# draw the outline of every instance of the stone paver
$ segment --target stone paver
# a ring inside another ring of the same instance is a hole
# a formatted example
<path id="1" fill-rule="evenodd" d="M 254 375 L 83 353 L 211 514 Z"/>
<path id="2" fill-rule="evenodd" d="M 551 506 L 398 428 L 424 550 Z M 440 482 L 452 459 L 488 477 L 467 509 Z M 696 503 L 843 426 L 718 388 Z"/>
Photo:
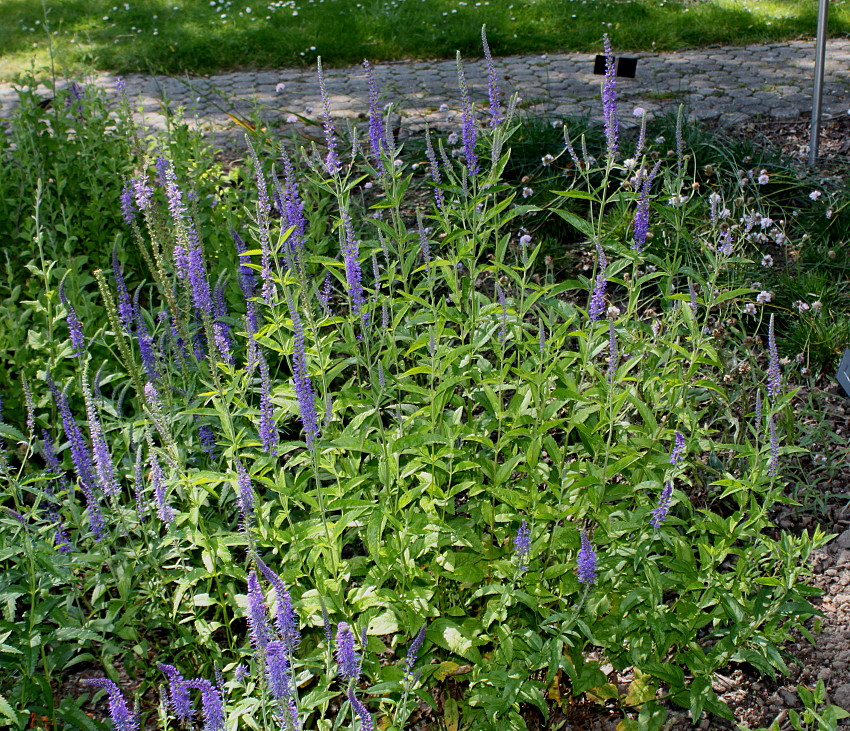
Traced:
<path id="1" fill-rule="evenodd" d="M 617 94 L 626 121 L 632 108 L 639 105 L 651 113 L 674 111 L 682 102 L 691 118 L 733 125 L 754 117 L 785 119 L 810 113 L 815 42 L 799 40 L 786 43 L 733 47 L 725 46 L 666 53 L 639 53 L 636 79 L 617 78 Z M 318 119 L 322 107 L 316 71 L 285 69 L 276 71 L 232 72 L 192 79 L 132 74 L 124 78 L 129 98 L 139 107 L 139 121 L 153 129 L 166 126 L 159 101 L 166 99 L 172 108 L 184 106 L 187 118 L 206 123 L 220 144 L 241 136 L 240 128 L 229 121 L 225 111 L 247 118 L 258 107 L 264 121 L 284 123 L 293 114 Z M 504 57 L 495 60 L 504 94 L 518 93 L 521 107 L 537 113 L 598 114 L 601 77 L 592 73 L 593 55 L 581 53 Z M 453 61 L 376 63 L 374 72 L 384 103 L 395 103 L 407 129 L 421 129 L 426 123 L 438 127 L 456 126 L 460 99 Z M 335 119 L 363 120 L 368 111 L 368 91 L 364 70 L 358 66 L 325 71 L 331 112 Z M 824 100 L 825 114 L 847 113 L 850 108 L 850 39 L 833 39 L 828 42 Z M 483 60 L 470 60 L 463 65 L 477 107 L 487 107 L 487 70 Z M 13 86 L 0 83 L 0 119 L 8 116 L 17 99 Z M 89 81 L 114 91 L 115 76 L 103 74 Z"/>

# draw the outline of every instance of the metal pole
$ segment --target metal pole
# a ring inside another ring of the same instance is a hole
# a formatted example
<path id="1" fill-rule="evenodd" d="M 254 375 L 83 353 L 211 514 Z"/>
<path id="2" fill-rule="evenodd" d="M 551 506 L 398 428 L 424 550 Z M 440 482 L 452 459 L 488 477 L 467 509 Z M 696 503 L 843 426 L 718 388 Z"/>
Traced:
<path id="1" fill-rule="evenodd" d="M 814 81 L 809 158 L 808 163 L 811 168 L 816 164 L 818 155 L 824 78 L 827 31 L 828 8 L 829 0 L 818 0 L 818 16 Z"/>

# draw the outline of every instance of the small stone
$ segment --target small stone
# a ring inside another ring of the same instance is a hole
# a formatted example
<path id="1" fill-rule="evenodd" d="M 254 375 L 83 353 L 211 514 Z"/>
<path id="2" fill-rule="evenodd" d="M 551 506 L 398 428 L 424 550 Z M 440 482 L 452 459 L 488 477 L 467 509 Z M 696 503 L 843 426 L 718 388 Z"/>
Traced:
<path id="1" fill-rule="evenodd" d="M 838 548 L 845 549 L 850 549 L 850 529 L 847 529 L 840 534 L 835 540 L 835 544 Z"/>
<path id="2" fill-rule="evenodd" d="M 799 706 L 799 700 L 794 692 L 788 690 L 783 688 L 779 692 L 780 695 L 787 707 L 792 708 Z"/>
<path id="3" fill-rule="evenodd" d="M 833 705 L 834 704 L 850 713 L 850 683 L 846 683 L 839 686 L 831 693 Z"/>

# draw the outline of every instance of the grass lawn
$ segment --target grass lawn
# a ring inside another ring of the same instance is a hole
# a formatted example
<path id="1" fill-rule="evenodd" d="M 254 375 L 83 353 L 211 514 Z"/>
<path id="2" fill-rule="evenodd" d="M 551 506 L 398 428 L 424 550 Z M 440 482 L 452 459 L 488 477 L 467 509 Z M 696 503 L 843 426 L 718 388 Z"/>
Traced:
<path id="1" fill-rule="evenodd" d="M 47 70 L 51 43 L 61 70 L 72 73 L 88 70 L 183 72 L 205 73 L 233 69 L 311 65 L 318 54 L 329 64 L 353 64 L 365 58 L 380 60 L 452 56 L 457 48 L 469 56 L 480 55 L 480 26 L 486 23 L 493 52 L 498 55 L 565 50 L 599 50 L 601 34 L 608 30 L 617 50 L 666 50 L 713 43 L 740 44 L 789 38 L 815 33 L 817 4 L 812 0 L 707 0 L 701 3 L 660 0 L 623 0 L 617 3 L 586 0 L 274 0 L 45 0 L 44 7 L 36 0 L 0 0 L 0 78 L 9 79 L 34 67 L 39 72 Z M 845 0 L 831 2 L 830 30 L 834 35 L 850 32 L 850 7 Z"/>

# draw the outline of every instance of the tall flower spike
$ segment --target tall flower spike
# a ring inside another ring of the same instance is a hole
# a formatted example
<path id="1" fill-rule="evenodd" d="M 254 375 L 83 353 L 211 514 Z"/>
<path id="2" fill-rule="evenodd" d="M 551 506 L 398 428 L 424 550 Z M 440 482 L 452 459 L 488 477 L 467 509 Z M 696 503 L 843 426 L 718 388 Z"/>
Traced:
<path id="1" fill-rule="evenodd" d="M 64 278 L 59 289 L 59 297 L 61 301 L 65 306 L 67 310 L 67 322 L 71 344 L 74 352 L 75 357 L 82 359 L 85 352 L 85 339 L 82 329 L 82 325 L 73 306 L 67 298 L 64 291 Z"/>
<path id="2" fill-rule="evenodd" d="M 645 176 L 642 183 L 635 214 L 633 222 L 633 238 L 634 242 L 631 248 L 636 251 L 642 252 L 644 247 L 649 230 L 649 196 L 652 185 L 662 163 L 658 160 L 648 175 Z"/>
<path id="3" fill-rule="evenodd" d="M 616 91 L 616 74 L 615 63 L 608 34 L 604 34 L 603 41 L 605 60 L 605 73 L 602 92 L 603 114 L 604 127 L 607 145 L 607 152 L 609 159 L 613 160 L 616 155 L 618 147 L 618 121 Z"/>
<path id="4" fill-rule="evenodd" d="M 293 324 L 293 355 L 292 360 L 294 385 L 307 447 L 312 450 L 319 433 L 318 419 L 315 403 L 315 394 L 307 366 L 303 324 L 296 306 L 291 297 L 286 297 Z"/>
<path id="5" fill-rule="evenodd" d="M 346 682 L 353 684 L 360 677 L 360 660 L 354 649 L 354 637 L 349 625 L 345 622 L 340 622 L 337 627 L 336 642 L 336 658 L 339 668 L 339 673 Z"/>
<path id="6" fill-rule="evenodd" d="M 429 172 L 431 179 L 434 184 L 434 196 L 437 207 L 441 210 L 445 207 L 445 197 L 443 192 L 440 188 L 441 182 L 441 176 L 440 169 L 436 154 L 430 136 L 430 131 L 426 126 L 426 153 L 429 164 Z"/>
<path id="7" fill-rule="evenodd" d="M 646 135 L 647 115 L 645 109 L 641 115 L 641 121 L 639 135 L 634 155 L 635 159 L 639 159 L 645 150 L 646 142 Z"/>
<path id="8" fill-rule="evenodd" d="M 616 336 L 616 332 L 613 319 L 609 320 L 609 332 L 608 365 L 607 378 L 609 384 L 613 384 L 616 377 L 616 373 L 619 362 L 619 357 Z"/>
<path id="9" fill-rule="evenodd" d="M 268 306 L 272 306 L 274 302 L 275 288 L 272 271 L 272 258 L 270 246 L 270 240 L 269 223 L 271 207 L 266 181 L 260 161 L 252 144 L 246 136 L 254 167 L 258 194 L 257 207 L 257 221 L 259 232 L 261 248 L 261 262 L 262 296 L 264 301 Z"/>
<path id="10" fill-rule="evenodd" d="M 323 111 L 323 124 L 326 144 L 328 151 L 325 158 L 325 167 L 330 175 L 335 175 L 340 169 L 340 164 L 336 149 L 337 145 L 335 130 L 331 117 L 328 97 L 326 89 L 321 57 L 318 57 L 317 62 L 319 80 Z"/>
<path id="11" fill-rule="evenodd" d="M 425 638 L 426 630 L 426 625 L 423 624 L 410 646 L 403 664 L 404 675 L 406 684 L 412 683 L 414 678 L 413 670 L 417 657 Z"/>
<path id="12" fill-rule="evenodd" d="M 660 495 L 657 505 L 652 511 L 652 517 L 650 522 L 655 529 L 659 529 L 661 525 L 668 515 L 670 502 L 672 494 L 673 485 L 672 481 L 667 481 Z"/>
<path id="13" fill-rule="evenodd" d="M 137 516 L 140 524 L 145 521 L 146 508 L 143 498 L 144 488 L 144 466 L 142 445 L 137 448 L 134 469 L 134 495 L 135 499 Z"/>
<path id="14" fill-rule="evenodd" d="M 123 187 L 120 196 L 120 206 L 123 219 L 127 226 L 132 226 L 135 219 L 136 209 L 133 199 L 133 191 L 132 186 L 134 181 L 128 180 Z"/>
<path id="15" fill-rule="evenodd" d="M 256 571 L 251 570 L 248 577 L 248 614 L 247 619 L 251 644 L 256 652 L 264 652 L 269 642 L 269 629 L 265 600 Z"/>
<path id="16" fill-rule="evenodd" d="M 578 554 L 577 561 L 577 575 L 578 581 L 589 586 L 596 582 L 597 574 L 597 557 L 592 545 L 585 531 L 581 532 L 581 547 Z"/>
<path id="17" fill-rule="evenodd" d="M 109 700 L 109 714 L 115 731 L 138 731 L 140 727 L 139 720 L 129 709 L 119 687 L 110 680 L 103 678 L 83 679 L 82 684 L 100 687 L 107 691 Z"/>
<path id="18" fill-rule="evenodd" d="M 416 212 L 418 233 L 419 234 L 420 250 L 425 266 L 426 273 L 430 273 L 430 264 L 431 258 L 430 247 L 427 234 L 424 227 L 421 209 L 417 208 Z"/>
<path id="19" fill-rule="evenodd" d="M 680 463 L 684 458 L 684 453 L 686 446 L 685 436 L 680 432 L 676 430 L 674 437 L 674 443 L 669 460 L 670 464 L 674 466 Z"/>
<path id="20" fill-rule="evenodd" d="M 486 35 L 486 25 L 482 25 L 481 35 L 482 39 L 482 44 L 488 71 L 488 88 L 490 119 L 489 123 L 491 127 L 496 127 L 503 121 L 503 117 L 500 100 L 500 91 L 498 87 L 498 78 L 493 61 Z"/>
<path id="21" fill-rule="evenodd" d="M 350 685 L 347 692 L 348 699 L 360 722 L 360 731 L 374 731 L 375 728 L 374 721 L 366 708 L 363 704 L 356 696 L 353 685 Z"/>
<path id="22" fill-rule="evenodd" d="M 261 386 L 260 391 L 260 415 L 258 432 L 264 451 L 273 456 L 277 454 L 277 450 L 279 443 L 279 434 L 274 417 L 274 407 L 271 398 L 271 385 L 268 365 L 264 356 L 260 352 L 259 359 Z"/>
<path id="23" fill-rule="evenodd" d="M 204 718 L 204 731 L 223 731 L 225 722 L 220 692 L 213 684 L 204 679 L 196 679 L 185 682 L 188 687 L 200 690 L 201 694 L 202 707 Z"/>
<path id="24" fill-rule="evenodd" d="M 501 323 L 498 337 L 500 342 L 505 342 L 507 335 L 507 325 L 508 313 L 505 293 L 501 286 L 497 280 L 495 287 L 497 300 L 501 311 Z"/>
<path id="25" fill-rule="evenodd" d="M 292 654 L 300 642 L 300 635 L 297 616 L 292 605 L 291 597 L 284 583 L 277 574 L 262 561 L 259 556 L 255 556 L 255 560 L 259 569 L 272 586 L 275 593 L 276 603 L 276 608 L 274 621 L 277 629 L 284 643 L 287 653 Z"/>
<path id="26" fill-rule="evenodd" d="M 367 317 L 364 309 L 365 301 L 362 284 L 362 271 L 359 260 L 359 242 L 356 238 L 352 221 L 348 209 L 342 208 L 341 213 L 343 225 L 344 240 L 342 253 L 345 265 L 346 281 L 353 314 Z"/>
<path id="27" fill-rule="evenodd" d="M 767 473 L 769 477 L 775 477 L 778 471 L 779 453 L 778 436 L 777 436 L 775 415 L 771 414 L 768 418 L 770 450 L 770 455 Z"/>
<path id="28" fill-rule="evenodd" d="M 174 519 L 174 513 L 168 503 L 165 492 L 164 475 L 158 458 L 155 451 L 152 447 L 152 443 L 149 443 L 149 453 L 150 479 L 153 490 L 158 516 L 163 523 L 168 527 Z"/>
<path id="29" fill-rule="evenodd" d="M 119 318 L 122 325 L 128 333 L 132 330 L 132 326 L 134 318 L 134 310 L 132 302 L 123 274 L 117 254 L 117 250 L 113 247 L 112 258 L 113 274 L 116 286 Z"/>
<path id="30" fill-rule="evenodd" d="M 378 105 L 378 93 L 372 67 L 368 60 L 364 60 L 363 65 L 367 75 L 369 94 L 369 136 L 373 162 L 380 173 L 384 172 L 383 163 L 381 153 L 384 146 L 384 123 Z"/>
<path id="31" fill-rule="evenodd" d="M 299 251 L 304 248 L 307 223 L 304 213 L 304 204 L 300 195 L 293 165 L 285 147 L 281 144 L 281 156 L 284 173 L 284 212 L 287 227 L 293 227 L 293 232 L 288 242 L 292 251 Z"/>
<path id="32" fill-rule="evenodd" d="M 111 496 L 117 495 L 120 491 L 115 468 L 103 431 L 99 415 L 87 379 L 84 367 L 83 386 L 83 394 L 86 407 L 89 429 L 93 451 L 94 463 L 99 483 L 104 494 Z"/>
<path id="33" fill-rule="evenodd" d="M 761 430 L 762 417 L 763 413 L 763 407 L 761 394 L 760 390 L 757 390 L 755 399 L 754 420 L 754 427 L 757 433 Z"/>
<path id="34" fill-rule="evenodd" d="M 158 359 L 154 349 L 154 341 L 151 335 L 141 309 L 138 304 L 140 288 L 135 291 L 133 309 L 140 356 L 149 382 L 156 382 L 159 378 Z"/>
<path id="35" fill-rule="evenodd" d="M 527 521 L 523 519 L 518 530 L 513 542 L 514 542 L 515 556 L 519 565 L 520 571 L 527 571 L 528 567 L 527 563 L 531 547 L 531 532 Z"/>
<path id="36" fill-rule="evenodd" d="M 590 321 L 593 322 L 600 320 L 605 310 L 605 294 L 607 286 L 607 277 L 606 273 L 607 265 L 607 259 L 601 245 L 597 240 L 596 244 L 597 254 L 597 273 L 594 288 L 588 306 L 588 313 Z"/>
<path id="37" fill-rule="evenodd" d="M 175 666 L 167 664 L 159 663 L 157 667 L 167 676 L 169 683 L 169 689 L 170 705 L 175 717 L 179 720 L 187 720 L 191 718 L 193 714 L 193 710 L 186 682 L 182 675 Z"/>
<path id="38" fill-rule="evenodd" d="M 781 379 L 779 357 L 775 338 L 774 315 L 771 314 L 769 323 L 768 340 L 768 346 L 769 356 L 767 390 L 771 402 L 775 404 L 781 389 Z"/>
<path id="39" fill-rule="evenodd" d="M 72 414 L 65 394 L 60 392 L 52 380 L 47 380 L 63 423 L 63 429 L 70 445 L 72 459 L 82 488 L 89 514 L 89 522 L 94 538 L 99 541 L 105 534 L 105 527 L 97 498 L 94 491 L 95 479 L 91 456 L 81 431 Z"/>
<path id="40" fill-rule="evenodd" d="M 273 698 L 278 701 L 288 699 L 292 695 L 290 666 L 287 652 L 284 643 L 274 639 L 267 644 L 265 653 L 266 665 L 266 673 L 269 690 Z"/>
<path id="41" fill-rule="evenodd" d="M 477 137 L 477 131 L 472 103 L 470 97 L 460 54 L 458 51 L 457 58 L 458 77 L 461 94 L 462 107 L 461 112 L 461 131 L 466 167 L 469 175 L 476 175 L 479 171 L 479 165 L 476 151 Z"/>
<path id="42" fill-rule="evenodd" d="M 244 466 L 241 461 L 237 460 L 236 463 L 238 492 L 237 499 L 239 508 L 241 527 L 242 531 L 247 534 L 251 528 L 254 515 L 254 499 L 252 482 Z"/>

